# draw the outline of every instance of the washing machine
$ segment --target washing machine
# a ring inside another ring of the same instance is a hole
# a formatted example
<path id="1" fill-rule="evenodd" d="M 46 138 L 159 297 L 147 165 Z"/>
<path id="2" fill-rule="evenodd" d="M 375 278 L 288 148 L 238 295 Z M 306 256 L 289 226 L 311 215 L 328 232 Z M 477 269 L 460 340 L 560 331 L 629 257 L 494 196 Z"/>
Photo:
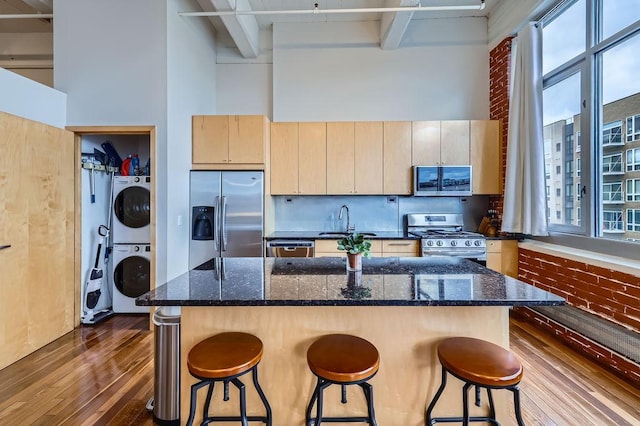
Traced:
<path id="1" fill-rule="evenodd" d="M 150 176 L 115 176 L 113 180 L 113 219 L 111 232 L 112 244 L 146 244 L 150 243 Z"/>
<path id="2" fill-rule="evenodd" d="M 135 299 L 150 290 L 150 259 L 151 247 L 147 244 L 116 244 L 113 246 L 110 276 L 112 281 L 112 308 L 114 313 L 149 313 L 151 309 L 147 306 L 135 306 Z"/>

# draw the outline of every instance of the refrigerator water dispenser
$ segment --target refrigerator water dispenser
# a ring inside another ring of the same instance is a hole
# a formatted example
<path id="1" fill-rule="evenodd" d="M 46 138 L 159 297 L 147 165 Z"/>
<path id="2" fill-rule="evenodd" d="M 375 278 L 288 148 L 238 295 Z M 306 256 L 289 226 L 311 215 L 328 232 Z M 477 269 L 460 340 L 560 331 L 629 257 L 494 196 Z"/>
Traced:
<path id="1" fill-rule="evenodd" d="M 213 206 L 194 206 L 192 209 L 192 240 L 214 240 L 214 212 L 215 210 Z"/>

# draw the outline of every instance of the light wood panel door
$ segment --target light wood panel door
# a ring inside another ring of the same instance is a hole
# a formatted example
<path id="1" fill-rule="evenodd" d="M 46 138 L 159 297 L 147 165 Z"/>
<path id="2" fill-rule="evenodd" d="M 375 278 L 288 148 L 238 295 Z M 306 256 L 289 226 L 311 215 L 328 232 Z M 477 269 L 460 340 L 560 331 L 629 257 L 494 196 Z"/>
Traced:
<path id="1" fill-rule="evenodd" d="M 298 169 L 299 165 L 298 158 L 298 123 L 293 122 L 289 123 L 280 122 L 271 124 L 271 194 L 278 195 L 282 195 L 297 194 L 299 190 L 298 181 Z"/>
<path id="2" fill-rule="evenodd" d="M 518 244 L 516 240 L 489 240 L 487 243 L 487 255 L 486 266 L 489 268 L 506 275 L 516 278 L 518 277 Z"/>
<path id="3" fill-rule="evenodd" d="M 208 164 L 227 163 L 229 155 L 229 118 L 225 115 L 221 116 L 213 115 L 197 115 L 192 117 L 192 163 L 197 164 Z"/>
<path id="4" fill-rule="evenodd" d="M 472 167 L 473 178 L 472 182 L 474 194 L 502 194 L 502 179 L 501 128 L 499 120 L 472 120 L 470 123 L 470 160 Z"/>
<path id="5" fill-rule="evenodd" d="M 412 122 L 384 122 L 384 166 L 383 170 L 384 178 L 384 194 L 406 195 L 411 194 L 412 182 Z"/>
<path id="6" fill-rule="evenodd" d="M 355 185 L 354 161 L 355 155 L 355 127 L 353 122 L 327 122 L 327 194 L 353 194 Z"/>
<path id="7" fill-rule="evenodd" d="M 440 165 L 470 165 L 470 159 L 469 155 L 470 145 L 470 129 L 468 120 L 456 120 L 452 121 L 441 121 L 441 137 L 440 160 Z"/>
<path id="8" fill-rule="evenodd" d="M 75 170 L 73 133 L 0 112 L 0 214 L 0 245 L 12 245 L 0 252 L 0 362 L 1 369 L 68 332 L 74 328 L 75 285 L 74 272 L 74 220 L 75 216 L 74 181 Z"/>
<path id="9" fill-rule="evenodd" d="M 298 129 L 298 159 L 299 157 L 298 179 L 299 193 L 307 195 L 318 195 L 327 193 L 327 136 L 326 123 L 322 122 L 300 122 Z"/>
<path id="10" fill-rule="evenodd" d="M 268 127 L 265 116 L 259 115 L 235 115 L 229 117 L 229 135 L 228 162 L 235 164 L 264 164 L 265 136 Z"/>
<path id="11" fill-rule="evenodd" d="M 355 122 L 355 156 L 354 161 L 355 183 L 355 194 L 383 194 L 383 122 Z"/>
<path id="12" fill-rule="evenodd" d="M 412 165 L 417 166 L 421 166 L 438 165 L 440 161 L 440 142 L 441 138 L 440 131 L 440 121 L 414 121 L 412 124 Z"/>

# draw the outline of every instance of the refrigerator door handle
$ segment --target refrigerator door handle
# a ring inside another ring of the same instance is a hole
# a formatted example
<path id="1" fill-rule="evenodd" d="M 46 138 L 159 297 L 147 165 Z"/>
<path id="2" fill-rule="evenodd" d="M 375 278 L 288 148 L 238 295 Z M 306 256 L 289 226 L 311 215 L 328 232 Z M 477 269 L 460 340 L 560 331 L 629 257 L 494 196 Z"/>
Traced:
<path id="1" fill-rule="evenodd" d="M 220 231 L 221 237 L 221 251 L 227 251 L 227 243 L 226 224 L 227 214 L 226 216 L 227 201 L 227 197 L 222 195 L 221 218 L 220 225 L 221 233 Z"/>
<path id="2" fill-rule="evenodd" d="M 220 235 L 218 228 L 217 230 L 215 224 L 219 223 L 219 219 L 218 217 L 214 217 L 214 247 L 215 251 L 219 251 L 219 237 L 220 239 L 219 233 Z M 215 209 L 214 216 L 219 216 L 220 208 L 220 197 L 216 195 L 215 200 Z"/>

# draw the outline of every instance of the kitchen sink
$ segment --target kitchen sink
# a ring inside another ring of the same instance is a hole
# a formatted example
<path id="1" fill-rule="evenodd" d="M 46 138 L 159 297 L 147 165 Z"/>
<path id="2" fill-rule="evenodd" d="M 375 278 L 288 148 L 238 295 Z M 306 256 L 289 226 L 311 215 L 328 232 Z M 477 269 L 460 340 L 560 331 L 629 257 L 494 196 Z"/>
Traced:
<path id="1" fill-rule="evenodd" d="M 345 232 L 335 231 L 330 231 L 326 232 L 320 232 L 319 235 L 322 236 L 344 236 L 349 235 Z M 367 236 L 376 236 L 376 234 L 372 232 L 363 232 L 355 231 L 362 235 Z"/>

